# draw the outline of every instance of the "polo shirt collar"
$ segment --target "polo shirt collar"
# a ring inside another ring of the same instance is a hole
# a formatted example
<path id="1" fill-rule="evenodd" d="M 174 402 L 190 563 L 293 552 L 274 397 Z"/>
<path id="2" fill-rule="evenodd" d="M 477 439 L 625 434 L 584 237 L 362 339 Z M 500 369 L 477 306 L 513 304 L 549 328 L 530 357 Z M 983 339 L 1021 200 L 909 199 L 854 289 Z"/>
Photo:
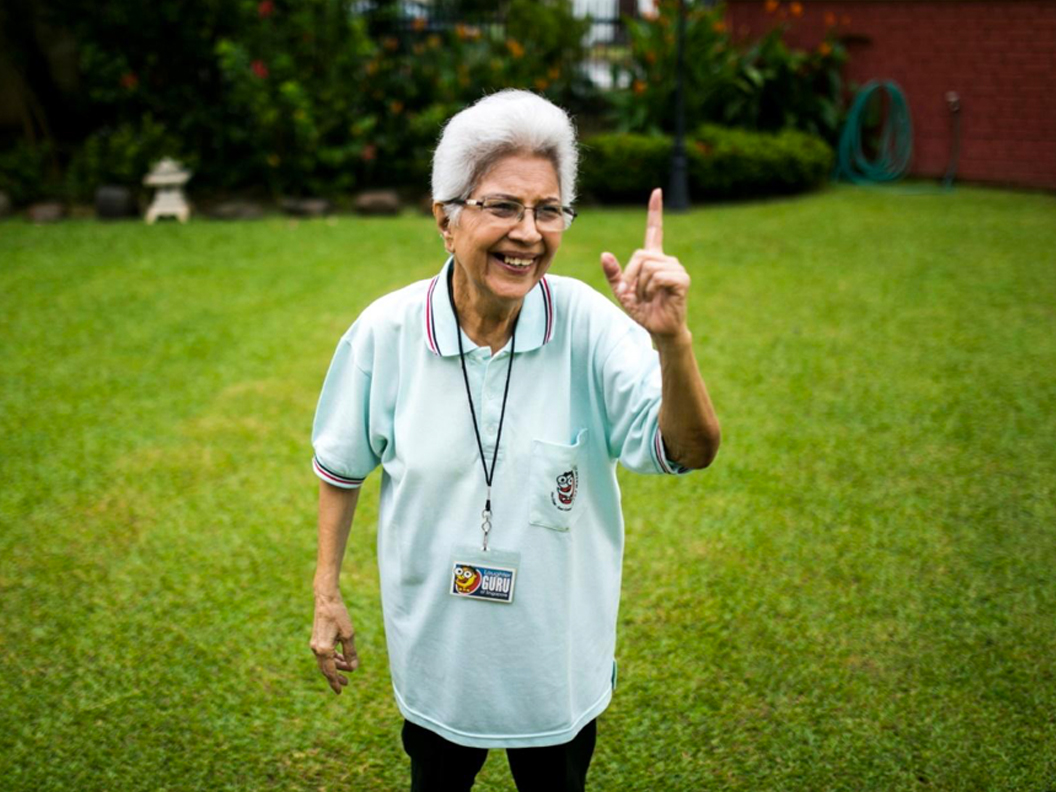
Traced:
<path id="1" fill-rule="evenodd" d="M 448 272 L 455 266 L 451 255 L 439 274 L 432 279 L 427 289 L 423 313 L 425 328 L 425 342 L 433 354 L 440 356 L 458 355 L 457 326 L 452 308 L 448 283 Z M 518 321 L 516 352 L 526 352 L 536 349 L 552 340 L 554 323 L 554 308 L 550 285 L 545 275 L 534 288 L 525 296 Z M 476 349 L 477 345 L 463 332 L 463 344 L 466 351 Z"/>

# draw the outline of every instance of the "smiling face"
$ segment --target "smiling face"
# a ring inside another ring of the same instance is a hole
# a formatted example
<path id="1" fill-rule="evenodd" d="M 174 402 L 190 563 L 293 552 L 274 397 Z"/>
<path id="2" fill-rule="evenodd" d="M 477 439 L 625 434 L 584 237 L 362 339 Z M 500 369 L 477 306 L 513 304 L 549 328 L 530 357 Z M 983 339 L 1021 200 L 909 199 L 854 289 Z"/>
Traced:
<path id="1" fill-rule="evenodd" d="M 534 213 L 528 210 L 519 224 L 503 223 L 476 206 L 463 206 L 457 225 L 448 222 L 440 206 L 436 205 L 434 210 L 447 250 L 455 255 L 455 295 L 467 294 L 470 307 L 488 313 L 508 312 L 516 308 L 547 271 L 560 245 L 563 231 L 540 231 L 535 223 Z M 513 198 L 528 207 L 544 203 L 560 203 L 560 188 L 555 168 L 548 158 L 525 154 L 510 154 L 500 159 L 488 170 L 470 195 L 470 199 Z"/>

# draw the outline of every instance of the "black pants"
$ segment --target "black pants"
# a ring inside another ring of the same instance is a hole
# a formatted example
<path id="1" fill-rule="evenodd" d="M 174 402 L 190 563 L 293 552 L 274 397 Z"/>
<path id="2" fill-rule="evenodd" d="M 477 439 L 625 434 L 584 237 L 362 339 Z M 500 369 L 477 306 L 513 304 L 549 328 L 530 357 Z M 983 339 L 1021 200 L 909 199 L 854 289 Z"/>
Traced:
<path id="1" fill-rule="evenodd" d="M 448 741 L 434 732 L 405 721 L 402 733 L 403 747 L 411 759 L 411 792 L 462 792 L 470 790 L 488 755 L 488 749 L 464 747 Z M 586 776 L 596 743 L 596 720 L 591 720 L 570 742 L 555 746 L 507 749 L 507 759 L 519 792 L 582 792 L 585 788 Z"/>

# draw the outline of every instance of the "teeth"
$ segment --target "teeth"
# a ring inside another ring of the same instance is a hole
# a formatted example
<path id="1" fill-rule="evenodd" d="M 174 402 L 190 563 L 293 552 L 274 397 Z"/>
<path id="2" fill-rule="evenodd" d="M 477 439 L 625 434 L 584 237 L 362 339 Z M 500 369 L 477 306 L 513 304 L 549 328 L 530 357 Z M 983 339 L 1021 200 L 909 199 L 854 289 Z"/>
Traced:
<path id="1" fill-rule="evenodd" d="M 503 256 L 503 259 L 507 264 L 518 267 L 528 267 L 533 263 L 533 259 L 528 259 L 514 258 L 507 256 Z"/>

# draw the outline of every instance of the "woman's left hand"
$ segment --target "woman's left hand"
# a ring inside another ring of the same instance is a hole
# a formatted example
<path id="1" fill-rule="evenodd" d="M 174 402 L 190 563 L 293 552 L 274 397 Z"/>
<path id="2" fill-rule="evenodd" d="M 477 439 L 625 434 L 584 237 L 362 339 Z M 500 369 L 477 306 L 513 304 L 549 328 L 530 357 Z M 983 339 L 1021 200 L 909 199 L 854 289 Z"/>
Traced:
<path id="1" fill-rule="evenodd" d="M 658 188 L 651 193 L 648 209 L 644 248 L 636 250 L 624 271 L 613 253 L 606 252 L 601 254 L 601 265 L 617 300 L 632 319 L 643 327 L 658 341 L 674 339 L 687 333 L 686 320 L 686 302 L 690 277 L 677 258 L 663 254 L 662 245 L 662 191 Z"/>

